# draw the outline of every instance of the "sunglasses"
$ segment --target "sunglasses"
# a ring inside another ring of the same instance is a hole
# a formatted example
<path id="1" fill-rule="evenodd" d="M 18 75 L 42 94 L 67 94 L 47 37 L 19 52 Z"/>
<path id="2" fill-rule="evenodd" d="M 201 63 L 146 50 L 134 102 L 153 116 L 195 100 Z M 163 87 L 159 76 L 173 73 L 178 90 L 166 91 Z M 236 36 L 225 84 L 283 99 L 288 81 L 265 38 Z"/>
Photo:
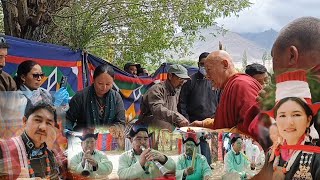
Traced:
<path id="1" fill-rule="evenodd" d="M 44 78 L 45 74 L 43 73 L 39 73 L 41 74 L 32 74 L 33 78 L 35 79 L 39 79 L 39 77 Z"/>

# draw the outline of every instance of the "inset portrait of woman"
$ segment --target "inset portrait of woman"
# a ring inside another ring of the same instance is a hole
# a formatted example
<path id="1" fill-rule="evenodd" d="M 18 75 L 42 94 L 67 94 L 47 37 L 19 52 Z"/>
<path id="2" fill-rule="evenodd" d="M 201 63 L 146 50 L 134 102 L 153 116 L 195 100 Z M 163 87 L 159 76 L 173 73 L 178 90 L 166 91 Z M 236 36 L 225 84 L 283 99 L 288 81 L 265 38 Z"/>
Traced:
<path id="1" fill-rule="evenodd" d="M 274 108 L 274 114 L 279 133 L 283 139 L 283 143 L 275 150 L 274 154 L 276 156 L 272 163 L 274 169 L 273 178 L 278 179 L 316 179 L 320 177 L 320 149 L 312 144 L 312 139 L 310 135 L 310 127 L 313 123 L 317 113 L 317 108 L 312 104 L 307 102 L 305 99 L 297 97 L 286 97 L 279 101 Z"/>

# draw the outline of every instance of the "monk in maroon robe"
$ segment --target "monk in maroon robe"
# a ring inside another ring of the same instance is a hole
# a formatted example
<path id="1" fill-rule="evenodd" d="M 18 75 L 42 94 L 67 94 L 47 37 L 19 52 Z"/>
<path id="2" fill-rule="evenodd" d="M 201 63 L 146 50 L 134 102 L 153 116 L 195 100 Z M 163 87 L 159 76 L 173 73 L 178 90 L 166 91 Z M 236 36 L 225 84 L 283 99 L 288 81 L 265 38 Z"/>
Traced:
<path id="1" fill-rule="evenodd" d="M 203 121 L 196 121 L 190 124 L 193 126 L 200 126 L 208 128 L 215 129 L 231 128 L 237 131 L 232 132 L 241 132 L 249 135 L 248 128 L 251 122 L 260 112 L 259 105 L 256 100 L 258 94 L 262 87 L 258 81 L 248 75 L 238 72 L 235 68 L 232 59 L 228 53 L 221 50 L 210 53 L 205 62 L 205 66 L 207 73 L 207 77 L 211 80 L 214 87 L 223 90 L 214 118 L 208 118 Z"/>

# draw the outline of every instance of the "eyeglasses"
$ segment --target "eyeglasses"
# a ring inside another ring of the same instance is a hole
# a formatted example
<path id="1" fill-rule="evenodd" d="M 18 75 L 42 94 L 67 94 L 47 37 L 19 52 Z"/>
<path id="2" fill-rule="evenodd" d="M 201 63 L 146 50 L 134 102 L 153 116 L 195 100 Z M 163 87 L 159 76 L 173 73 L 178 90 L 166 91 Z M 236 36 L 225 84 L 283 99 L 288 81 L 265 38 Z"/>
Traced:
<path id="1" fill-rule="evenodd" d="M 1 43 L 5 44 L 6 42 L 6 41 L 4 37 L 0 37 L 0 43 Z"/>
<path id="2" fill-rule="evenodd" d="M 45 74 L 43 73 L 39 73 L 41 74 L 32 74 L 34 79 L 39 79 L 39 77 L 44 78 Z"/>
<path id="3" fill-rule="evenodd" d="M 173 75 L 181 82 L 186 82 L 187 80 L 180 77 L 175 74 Z"/>

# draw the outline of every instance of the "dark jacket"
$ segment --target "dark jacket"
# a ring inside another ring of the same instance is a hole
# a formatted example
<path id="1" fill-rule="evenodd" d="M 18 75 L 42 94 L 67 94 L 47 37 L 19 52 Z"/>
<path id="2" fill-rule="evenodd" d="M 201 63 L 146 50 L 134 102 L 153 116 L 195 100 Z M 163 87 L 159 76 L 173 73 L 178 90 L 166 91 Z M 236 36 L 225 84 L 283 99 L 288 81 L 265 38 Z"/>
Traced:
<path id="1" fill-rule="evenodd" d="M 70 107 L 66 114 L 66 123 L 65 128 L 71 130 L 79 130 L 86 127 L 92 127 L 96 126 L 95 122 L 93 122 L 92 113 L 98 113 L 96 112 L 92 112 L 89 107 L 92 100 L 91 101 L 89 90 L 93 86 L 89 86 L 78 92 L 72 98 L 69 105 Z M 112 93 L 112 94 L 114 101 L 114 109 L 112 110 L 113 114 L 111 118 L 111 122 L 104 120 L 98 125 L 110 125 L 119 123 L 124 124 L 125 122 L 125 113 L 124 104 L 120 94 L 116 91 L 112 89 L 107 93 Z"/>
<path id="2" fill-rule="evenodd" d="M 203 120 L 206 118 L 210 118 L 214 117 L 217 106 L 220 98 L 221 90 L 212 90 L 212 86 L 211 81 L 207 80 L 199 71 L 192 75 L 190 80 L 187 81 L 182 87 L 180 94 L 178 106 L 178 111 L 183 115 L 191 122 L 198 120 Z"/>
<path id="3" fill-rule="evenodd" d="M 1 72 L 0 73 L 0 91 L 16 91 L 17 89 L 16 84 L 13 78 L 7 73 L 3 71 Z"/>
<path id="4" fill-rule="evenodd" d="M 312 158 L 310 164 L 306 163 L 310 169 L 309 170 L 313 179 L 319 179 L 320 175 L 320 154 L 316 153 L 309 155 L 305 154 L 311 152 L 307 152 L 301 151 L 303 152 L 300 152 L 295 160 L 292 165 L 290 169 L 285 175 L 285 180 L 292 180 L 296 172 L 302 169 L 299 168 L 301 167 L 300 162 L 302 158 L 302 155 L 304 155 L 304 160 L 302 161 L 306 162 L 307 155 L 309 159 L 311 155 Z M 268 164 L 264 166 L 266 166 L 270 169 L 269 172 L 273 167 L 273 165 L 274 161 L 268 163 L 269 159 L 270 156 L 267 156 L 266 161 Z M 280 157 L 278 166 L 282 167 L 287 163 Z M 312 147 L 312 144 L 307 142 L 306 145 L 311 145 Z M 314 147 L 317 148 L 319 147 Z M 266 179 L 268 178 L 267 176 Z"/>

